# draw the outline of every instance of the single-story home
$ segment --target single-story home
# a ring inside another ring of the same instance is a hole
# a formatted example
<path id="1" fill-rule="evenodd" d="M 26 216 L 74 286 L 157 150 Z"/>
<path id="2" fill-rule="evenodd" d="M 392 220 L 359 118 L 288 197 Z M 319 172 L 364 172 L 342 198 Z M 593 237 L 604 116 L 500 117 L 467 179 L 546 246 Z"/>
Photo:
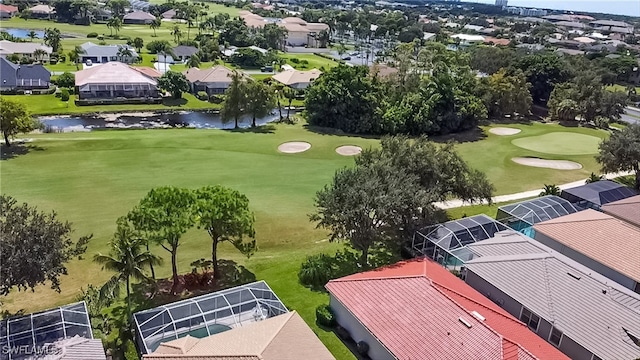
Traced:
<path id="1" fill-rule="evenodd" d="M 347 332 L 342 336 L 351 338 L 368 358 L 376 360 L 451 359 L 549 359 L 566 360 L 570 359 L 553 346 L 535 335 L 521 322 L 443 267 L 429 259 L 420 259 L 398 263 L 382 268 L 352 275 L 330 281 L 326 286 L 330 296 L 330 304 L 338 324 Z"/>
<path id="2" fill-rule="evenodd" d="M 86 42 L 79 46 L 85 51 L 79 55 L 82 63 L 86 63 L 89 59 L 94 64 L 106 63 L 112 61 L 118 61 L 126 63 L 133 63 L 139 56 L 135 49 L 128 45 L 100 45 L 90 42 Z M 122 56 L 122 49 L 127 49 L 131 52 L 131 56 Z"/>
<path id="3" fill-rule="evenodd" d="M 6 40 L 0 40 L 0 57 L 4 57 L 11 54 L 15 54 L 21 57 L 26 57 L 30 59 L 36 60 L 47 61 L 49 57 L 53 50 L 51 47 L 42 44 L 31 42 L 13 42 Z M 43 50 L 44 54 L 39 56 L 37 60 L 34 54 L 37 50 Z"/>
<path id="4" fill-rule="evenodd" d="M 601 360 L 608 359 L 635 359 L 640 357 L 638 342 L 640 338 L 640 314 L 638 310 L 640 295 L 534 240 L 522 241 L 523 235 L 515 243 L 506 238 L 481 241 L 470 245 L 475 257 L 466 262 L 461 275 L 465 282 L 525 324 L 534 332 L 573 359 Z M 597 248 L 610 246 L 602 242 Z"/>
<path id="5" fill-rule="evenodd" d="M 198 53 L 198 48 L 191 46 L 180 45 L 173 48 L 172 51 L 174 58 L 180 61 L 185 61 L 192 57 L 194 55 Z"/>
<path id="6" fill-rule="evenodd" d="M 605 213 L 622 220 L 639 228 L 640 228 L 640 195 L 635 196 L 613 202 L 606 204 L 601 207 L 601 210 Z"/>
<path id="7" fill-rule="evenodd" d="M 135 11 L 125 15 L 123 18 L 123 24 L 141 24 L 146 25 L 150 24 L 156 19 L 154 15 L 144 11 Z"/>
<path id="8" fill-rule="evenodd" d="M 18 7 L 10 5 L 0 4 L 0 18 L 10 18 L 17 14 L 19 11 Z"/>
<path id="9" fill-rule="evenodd" d="M 534 225 L 535 234 L 534 239 L 568 257 L 625 287 L 640 294 L 640 228 L 625 222 L 607 214 L 592 209 L 588 209 L 583 211 L 548 220 Z"/>
<path id="10" fill-rule="evenodd" d="M 274 23 L 287 29 L 287 35 L 284 43 L 289 46 L 302 46 L 307 45 L 310 47 L 316 47 L 320 45 L 316 37 L 317 34 L 324 30 L 329 32 L 329 25 L 322 23 L 309 23 L 302 19 L 297 17 L 286 17 Z M 240 11 L 240 17 L 242 18 L 249 28 L 261 28 L 272 21 L 269 20 L 248 11 Z"/>
<path id="11" fill-rule="evenodd" d="M 28 9 L 30 12 L 32 18 L 45 19 L 51 19 L 55 13 L 55 8 L 52 7 L 48 5 L 41 4 L 32 7 Z"/>
<path id="12" fill-rule="evenodd" d="M 23 65 L 15 64 L 4 58 L 0 58 L 0 89 L 5 90 L 22 89 L 26 90 L 37 89 L 44 89 L 49 88 L 51 73 L 43 65 L 39 64 Z"/>
<path id="13" fill-rule="evenodd" d="M 221 65 L 217 65 L 208 69 L 191 68 L 184 71 L 183 73 L 187 78 L 191 86 L 191 90 L 194 94 L 200 91 L 205 91 L 208 95 L 217 94 L 223 94 L 232 82 L 231 77 L 233 74 L 233 70 Z"/>
<path id="14" fill-rule="evenodd" d="M 125 98 L 129 99 L 152 98 L 156 98 L 160 96 L 159 90 L 157 86 L 157 81 L 126 64 L 119 62 L 108 62 L 108 63 L 96 65 L 86 69 L 76 72 L 75 77 L 75 85 L 79 99 L 110 99 Z"/>
<path id="15" fill-rule="evenodd" d="M 460 40 L 460 44 L 467 45 L 475 43 L 479 43 L 484 42 L 485 38 L 486 37 L 478 35 L 460 34 L 450 35 L 451 38 Z"/>
<path id="16" fill-rule="evenodd" d="M 298 90 L 303 90 L 310 86 L 312 82 L 320 76 L 322 72 L 316 69 L 314 69 L 307 71 L 302 71 L 293 69 L 295 70 L 286 70 L 279 73 L 273 76 L 272 79 L 281 83 L 291 88 Z"/>
<path id="17" fill-rule="evenodd" d="M 260 321 L 250 323 L 229 330 L 201 338 L 188 335 L 179 339 L 161 343 L 155 351 L 142 357 L 145 360 L 239 359 L 282 360 L 299 360 L 303 359 L 324 360 L 336 360 L 295 310 Z"/>
<path id="18" fill-rule="evenodd" d="M 176 13 L 175 9 L 171 9 L 162 13 L 161 16 L 164 19 L 170 20 L 176 17 Z"/>

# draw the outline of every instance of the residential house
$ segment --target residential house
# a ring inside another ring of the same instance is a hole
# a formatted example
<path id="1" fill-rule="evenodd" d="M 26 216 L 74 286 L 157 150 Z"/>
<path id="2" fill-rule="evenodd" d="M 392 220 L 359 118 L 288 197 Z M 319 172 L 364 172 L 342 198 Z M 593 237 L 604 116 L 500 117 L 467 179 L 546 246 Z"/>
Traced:
<path id="1" fill-rule="evenodd" d="M 600 360 L 611 359 L 635 359 L 640 357 L 640 296 L 609 279 L 535 241 L 517 233 L 518 239 L 511 241 L 500 236 L 470 245 L 475 257 L 466 262 L 461 275 L 469 285 L 493 301 L 510 314 L 518 318 L 543 339 L 548 341 L 572 359 Z M 600 244 L 605 248 L 609 244 Z"/>
<path id="2" fill-rule="evenodd" d="M 497 38 L 489 36 L 486 36 L 483 41 L 484 43 L 489 44 L 501 46 L 507 46 L 512 42 L 508 39 L 505 39 Z"/>
<path id="3" fill-rule="evenodd" d="M 563 48 L 559 48 L 555 50 L 555 53 L 558 55 L 567 55 L 571 56 L 584 55 L 586 51 L 571 49 Z"/>
<path id="4" fill-rule="evenodd" d="M 562 190 L 560 197 L 566 199 L 578 207 L 583 208 L 590 208 L 599 210 L 601 206 L 611 202 L 638 195 L 637 191 L 615 182 L 608 180 L 599 181 L 567 189 Z"/>
<path id="5" fill-rule="evenodd" d="M 133 63 L 139 56 L 135 49 L 128 45 L 100 45 L 90 42 L 86 42 L 79 46 L 85 51 L 79 55 L 82 63 L 86 63 L 90 60 L 94 64 L 99 64 L 116 61 L 127 63 Z M 131 52 L 131 56 L 123 56 L 122 53 L 123 49 L 127 49 Z"/>
<path id="6" fill-rule="evenodd" d="M 544 340 L 537 337 L 521 322 L 438 264 L 428 259 L 421 259 L 397 263 L 387 267 L 348 276 L 331 281 L 325 286 L 330 295 L 330 305 L 338 323 L 361 348 L 367 349 L 366 357 L 374 360 L 447 359 L 552 359 L 563 360 L 568 358 Z"/>
<path id="7" fill-rule="evenodd" d="M 107 360 L 101 339 L 93 339 L 91 324 L 85 302 L 79 302 L 36 313 L 7 318 L 0 321 L 0 328 L 2 332 L 0 336 L 0 348 L 4 349 L 1 359 L 19 359 L 54 358 L 62 360 L 80 359 Z M 35 350 L 42 351 L 47 349 L 46 356 L 33 356 Z"/>
<path id="8" fill-rule="evenodd" d="M 602 211 L 607 214 L 622 220 L 626 222 L 635 226 L 640 227 L 640 195 L 635 196 L 613 202 L 603 205 L 601 208 Z"/>
<path id="9" fill-rule="evenodd" d="M 177 14 L 174 8 L 166 11 L 161 14 L 162 19 L 170 20 L 175 18 Z"/>
<path id="10" fill-rule="evenodd" d="M 617 32 L 627 34 L 633 34 L 634 30 L 634 26 L 625 22 L 620 21 L 608 20 L 597 20 L 589 22 L 595 29 L 603 30 L 613 32 Z"/>
<path id="11" fill-rule="evenodd" d="M 42 89 L 49 89 L 51 73 L 42 64 L 35 64 L 25 65 L 15 64 L 4 58 L 0 58 L 0 89 L 4 90 L 25 89 L 23 90 Z"/>
<path id="12" fill-rule="evenodd" d="M 5 18 L 10 18 L 17 14 L 19 11 L 18 7 L 10 5 L 0 4 L 0 18 L 7 19 Z"/>
<path id="13" fill-rule="evenodd" d="M 457 34 L 449 36 L 454 39 L 459 40 L 461 45 L 470 45 L 476 43 L 480 43 L 484 42 L 485 38 L 486 37 L 478 35 L 460 34 Z"/>
<path id="14" fill-rule="evenodd" d="M 623 221 L 606 214 L 590 209 L 535 224 L 533 228 L 535 232 L 534 239 L 556 251 L 568 257 L 627 288 L 640 294 L 640 229 Z"/>
<path id="15" fill-rule="evenodd" d="M 573 40 L 578 42 L 582 44 L 592 44 L 596 42 L 597 41 L 589 37 L 581 36 L 582 37 L 577 37 L 573 39 Z"/>
<path id="16" fill-rule="evenodd" d="M 323 31 L 329 31 L 329 25 L 322 23 L 309 23 L 302 19 L 297 17 L 286 17 L 274 23 L 286 29 L 287 31 L 287 36 L 284 42 L 289 46 L 302 46 L 317 47 L 321 45 L 317 37 L 318 34 Z M 249 28 L 258 29 L 273 21 L 264 18 L 248 11 L 240 11 L 240 17 L 242 18 Z"/>
<path id="17" fill-rule="evenodd" d="M 303 359 L 326 360 L 336 360 L 295 310 L 260 321 L 255 322 L 226 331 L 201 338 L 197 338 L 189 335 L 178 339 L 161 343 L 155 351 L 143 356 L 143 360 L 178 360 L 205 359 L 249 359 L 272 360 L 298 360 Z"/>
<path id="18" fill-rule="evenodd" d="M 172 51 L 174 58 L 180 61 L 186 61 L 194 55 L 198 53 L 198 48 L 191 46 L 180 45 L 173 48 Z"/>
<path id="19" fill-rule="evenodd" d="M 21 57 L 26 57 L 32 60 L 47 61 L 49 58 L 53 50 L 51 47 L 42 44 L 31 42 L 13 42 L 6 40 L 0 40 L 0 57 L 5 57 L 8 55 L 15 54 Z M 37 50 L 41 50 L 45 52 L 38 56 L 33 55 Z"/>
<path id="20" fill-rule="evenodd" d="M 55 13 L 55 8 L 52 7 L 48 5 L 41 4 L 32 7 L 28 9 L 30 12 L 32 18 L 43 19 L 52 19 Z"/>
<path id="21" fill-rule="evenodd" d="M 154 68 L 143 66 L 137 66 L 133 67 L 132 65 L 132 69 L 136 70 L 144 75 L 156 80 L 162 76 L 161 72 Z"/>
<path id="22" fill-rule="evenodd" d="M 264 280 L 250 283 L 182 300 L 134 313 L 133 320 L 138 348 L 142 354 L 150 354 L 150 359 L 161 358 L 166 359 L 172 355 L 166 353 L 172 349 L 174 354 L 181 354 L 183 359 L 272 359 L 275 353 L 286 357 L 282 359 L 295 359 L 282 353 L 283 342 L 294 351 L 295 343 L 290 336 L 292 331 L 300 335 L 301 343 L 309 346 L 311 350 L 317 350 L 323 360 L 327 358 L 319 345 L 315 343 L 308 331 L 301 326 L 298 317 L 290 312 L 271 289 Z M 296 349 L 297 354 L 306 354 L 306 349 Z M 297 359 L 313 359 L 313 356 L 302 356 Z M 238 354 L 243 349 L 252 353 Z M 265 322 L 264 326 L 256 325 Z"/>
<path id="23" fill-rule="evenodd" d="M 123 18 L 123 24 L 138 24 L 147 25 L 152 23 L 156 18 L 151 14 L 147 12 L 143 11 L 135 11 L 125 15 Z"/>
<path id="24" fill-rule="evenodd" d="M 302 71 L 293 69 L 295 70 L 286 70 L 279 73 L 273 76 L 272 79 L 281 83 L 291 88 L 298 90 L 303 90 L 310 86 L 312 82 L 320 76 L 322 72 L 316 69 L 314 69 L 307 71 Z"/>
<path id="25" fill-rule="evenodd" d="M 208 69 L 191 68 L 184 71 L 183 73 L 187 78 L 191 86 L 191 90 L 194 94 L 200 91 L 205 91 L 208 95 L 217 94 L 223 94 L 232 82 L 231 77 L 233 74 L 233 70 L 221 65 L 217 65 Z"/>
<path id="26" fill-rule="evenodd" d="M 136 99 L 158 98 L 160 95 L 157 84 L 157 81 L 124 63 L 118 62 L 107 62 L 109 63 L 95 65 L 86 69 L 76 72 L 75 77 L 76 92 L 80 100 L 89 99 L 117 100 L 117 98 Z"/>
<path id="27" fill-rule="evenodd" d="M 107 21 L 113 17 L 113 16 L 112 12 L 108 9 L 102 8 L 97 8 L 93 10 L 92 9 L 92 14 L 94 21 L 104 22 Z"/>
<path id="28" fill-rule="evenodd" d="M 553 24 L 558 27 L 562 27 L 568 29 L 585 29 L 588 27 L 583 23 L 572 21 L 559 21 Z"/>

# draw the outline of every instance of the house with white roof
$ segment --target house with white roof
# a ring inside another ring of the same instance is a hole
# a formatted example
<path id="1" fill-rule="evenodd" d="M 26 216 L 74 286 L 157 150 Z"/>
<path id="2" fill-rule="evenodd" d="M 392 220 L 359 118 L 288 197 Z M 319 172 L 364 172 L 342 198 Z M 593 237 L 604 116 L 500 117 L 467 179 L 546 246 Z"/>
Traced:
<path id="1" fill-rule="evenodd" d="M 75 79 L 76 92 L 80 100 L 89 99 L 100 99 L 105 101 L 114 100 L 118 100 L 118 98 L 133 99 L 141 99 L 160 98 L 160 93 L 155 79 L 141 72 L 134 69 L 128 65 L 120 62 L 110 62 L 103 64 L 95 65 L 86 69 L 76 72 Z"/>

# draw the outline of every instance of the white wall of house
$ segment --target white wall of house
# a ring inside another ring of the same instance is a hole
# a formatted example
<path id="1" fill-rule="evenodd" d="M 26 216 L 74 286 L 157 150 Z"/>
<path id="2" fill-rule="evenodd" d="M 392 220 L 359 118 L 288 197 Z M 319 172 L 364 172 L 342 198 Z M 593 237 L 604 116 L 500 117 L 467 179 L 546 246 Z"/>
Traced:
<path id="1" fill-rule="evenodd" d="M 299 46 L 306 45 L 308 42 L 308 36 L 309 32 L 291 31 L 289 31 L 287 37 L 286 42 L 288 45 L 295 46 Z"/>
<path id="2" fill-rule="evenodd" d="M 369 345 L 369 350 L 368 355 L 373 360 L 394 360 L 396 359 L 365 327 L 341 302 L 332 295 L 330 295 L 330 306 L 332 309 L 338 323 L 340 325 L 347 330 L 355 342 L 364 341 Z"/>

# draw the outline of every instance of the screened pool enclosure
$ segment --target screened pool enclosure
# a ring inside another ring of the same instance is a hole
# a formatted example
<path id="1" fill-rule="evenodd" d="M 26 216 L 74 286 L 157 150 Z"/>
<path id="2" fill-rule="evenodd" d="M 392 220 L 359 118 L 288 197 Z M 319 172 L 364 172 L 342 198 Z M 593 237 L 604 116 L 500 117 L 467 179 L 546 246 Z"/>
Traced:
<path id="1" fill-rule="evenodd" d="M 534 199 L 520 202 L 499 207 L 496 218 L 500 222 L 515 230 L 533 238 L 534 235 L 532 226 L 540 222 L 571 214 L 579 211 L 576 207 L 566 200 L 557 196 L 550 195 Z"/>
<path id="2" fill-rule="evenodd" d="M 144 354 L 153 353 L 161 343 L 177 339 L 188 335 L 198 338 L 202 338 L 250 323 L 260 321 L 289 311 L 264 281 L 260 281 L 188 299 L 143 311 L 134 314 L 137 341 L 140 351 Z"/>
<path id="3" fill-rule="evenodd" d="M 34 355 L 47 353 L 53 344 L 61 340 L 77 336 L 89 339 L 93 339 L 87 308 L 85 302 L 78 302 L 50 310 L 2 320 L 0 326 L 0 360 L 7 360 L 32 359 Z"/>
<path id="4" fill-rule="evenodd" d="M 466 246 L 466 245 L 491 238 L 499 231 L 508 230 L 508 227 L 485 215 L 479 215 L 471 217 L 465 218 L 427 227 L 415 233 L 413 239 L 412 244 L 413 250 L 424 256 L 430 257 L 449 269 L 456 269 L 463 265 L 464 262 L 473 258 L 473 254 Z"/>

